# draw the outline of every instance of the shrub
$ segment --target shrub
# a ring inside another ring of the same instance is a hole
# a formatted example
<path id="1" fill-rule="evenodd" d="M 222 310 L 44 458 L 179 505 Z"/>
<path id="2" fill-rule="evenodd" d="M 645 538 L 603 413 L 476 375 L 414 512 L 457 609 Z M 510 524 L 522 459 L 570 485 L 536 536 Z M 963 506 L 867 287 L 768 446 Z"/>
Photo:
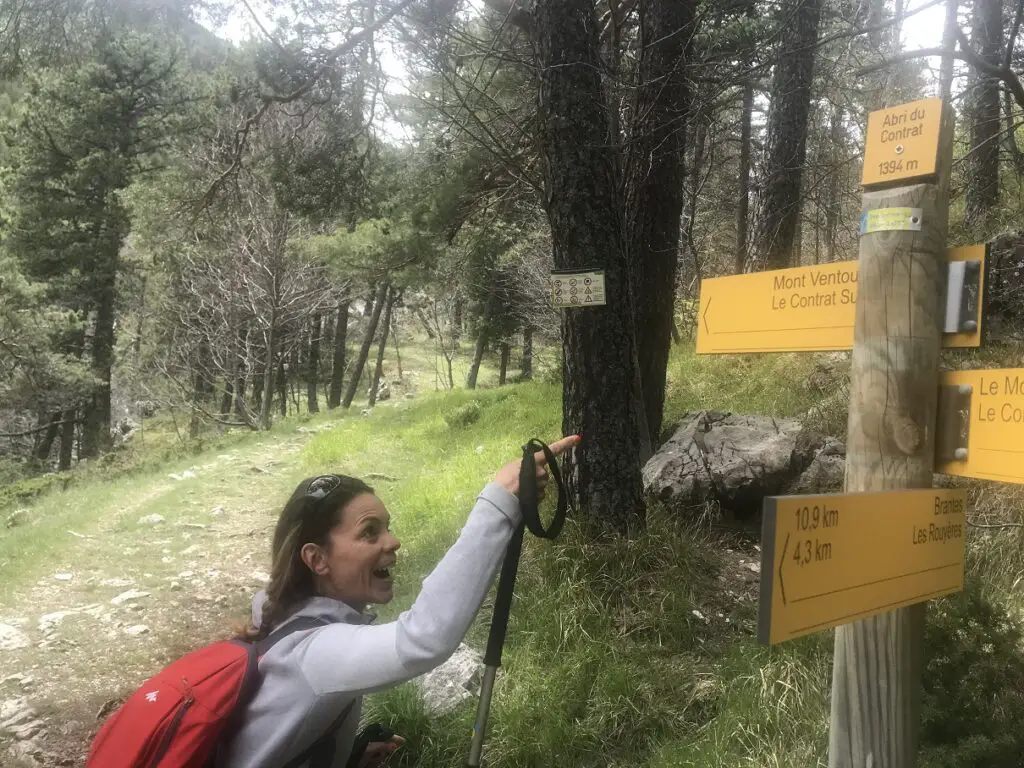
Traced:
<path id="1" fill-rule="evenodd" d="M 456 429 L 468 427 L 478 421 L 482 413 L 482 409 L 481 405 L 478 401 L 474 400 L 457 407 L 447 412 L 444 416 L 444 420 L 450 429 Z"/>
<path id="2" fill-rule="evenodd" d="M 1019 726 L 1024 720 L 1024 658 L 1020 653 L 1024 627 L 1019 619 L 985 596 L 975 579 L 960 594 L 931 603 L 926 634 L 926 663 L 923 683 L 921 764 L 927 768 L 1007 768 L 1020 765 L 1020 756 L 1024 754 L 1024 732 Z"/>

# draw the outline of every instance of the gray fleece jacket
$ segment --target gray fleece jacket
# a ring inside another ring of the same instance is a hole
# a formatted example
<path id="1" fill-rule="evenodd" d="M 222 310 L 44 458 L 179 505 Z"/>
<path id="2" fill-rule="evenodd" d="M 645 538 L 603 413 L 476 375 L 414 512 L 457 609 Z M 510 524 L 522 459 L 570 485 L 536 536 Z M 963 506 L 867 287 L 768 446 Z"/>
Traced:
<path id="1" fill-rule="evenodd" d="M 263 683 L 246 711 L 240 729 L 217 763 L 217 768 L 280 768 L 323 735 L 350 702 L 357 702 L 336 734 L 337 746 L 333 768 L 345 768 L 360 720 L 362 695 L 404 683 L 433 669 L 452 656 L 474 619 L 495 576 L 512 533 L 520 518 L 519 499 L 493 482 L 483 489 L 457 540 L 426 579 L 412 607 L 388 624 L 373 624 L 373 614 L 360 613 L 338 600 L 317 596 L 303 603 L 288 620 L 301 616 L 324 616 L 338 623 L 295 633 L 279 641 L 259 662 Z M 254 599 L 253 618 L 258 625 L 263 594 Z"/>

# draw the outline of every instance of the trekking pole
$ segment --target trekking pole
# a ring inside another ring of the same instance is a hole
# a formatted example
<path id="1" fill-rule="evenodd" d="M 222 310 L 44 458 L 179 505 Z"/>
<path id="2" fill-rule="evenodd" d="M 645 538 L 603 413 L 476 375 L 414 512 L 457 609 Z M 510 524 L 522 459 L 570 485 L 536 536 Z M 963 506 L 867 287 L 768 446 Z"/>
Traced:
<path id="1" fill-rule="evenodd" d="M 506 550 L 498 585 L 496 598 L 484 661 L 485 667 L 467 767 L 479 768 L 495 680 L 501 661 L 524 534 L 527 527 L 538 538 L 555 539 L 564 524 L 567 500 L 557 460 L 547 445 L 533 438 L 523 448 L 523 458 L 520 471 L 519 496 L 522 520 L 513 533 Z M 543 452 L 558 489 L 558 502 L 556 512 L 548 528 L 544 529 L 539 513 L 535 454 L 538 450 Z"/>

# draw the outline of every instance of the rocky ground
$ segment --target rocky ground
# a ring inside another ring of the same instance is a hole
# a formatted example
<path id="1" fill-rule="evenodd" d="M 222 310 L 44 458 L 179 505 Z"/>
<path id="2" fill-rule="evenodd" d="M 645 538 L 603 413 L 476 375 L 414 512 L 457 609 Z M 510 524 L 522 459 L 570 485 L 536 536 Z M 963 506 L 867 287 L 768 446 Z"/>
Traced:
<path id="1" fill-rule="evenodd" d="M 275 442 L 222 454 L 178 472 L 126 484 L 127 493 L 112 493 L 111 508 L 93 528 L 69 529 L 60 563 L 11 590 L 0 605 L 0 756 L 6 751 L 17 765 L 79 765 L 100 717 L 113 708 L 126 693 L 189 645 L 227 636 L 233 622 L 245 619 L 250 598 L 268 579 L 270 535 L 275 507 L 292 483 L 286 461 L 298 452 L 306 437 L 301 435 L 285 443 Z M 17 516 L 14 524 L 31 526 L 33 511 Z"/>

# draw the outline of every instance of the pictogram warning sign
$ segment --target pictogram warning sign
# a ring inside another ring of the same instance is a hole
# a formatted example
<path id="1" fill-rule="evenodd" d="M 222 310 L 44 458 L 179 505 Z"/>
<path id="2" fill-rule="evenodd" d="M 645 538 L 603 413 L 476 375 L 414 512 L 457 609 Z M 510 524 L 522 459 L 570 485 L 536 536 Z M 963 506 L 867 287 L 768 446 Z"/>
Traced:
<path id="1" fill-rule="evenodd" d="M 603 270 L 577 271 L 557 271 L 551 273 L 552 302 L 555 308 L 564 308 L 602 306 L 606 304 L 604 274 Z"/>

